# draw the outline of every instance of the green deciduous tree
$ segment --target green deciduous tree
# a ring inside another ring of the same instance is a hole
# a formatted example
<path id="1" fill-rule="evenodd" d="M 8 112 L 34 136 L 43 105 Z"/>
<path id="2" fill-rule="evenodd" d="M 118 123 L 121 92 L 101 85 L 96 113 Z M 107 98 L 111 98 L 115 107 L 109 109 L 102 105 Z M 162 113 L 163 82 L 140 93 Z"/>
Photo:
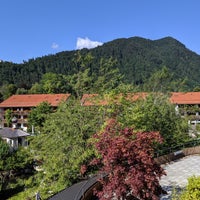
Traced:
<path id="1" fill-rule="evenodd" d="M 49 73 L 45 73 L 47 74 L 44 74 L 40 83 L 41 84 L 43 89 L 43 93 L 70 93 L 70 88 L 71 90 L 67 77 L 61 74 Z"/>
<path id="2" fill-rule="evenodd" d="M 32 162 L 32 160 L 30 156 L 29 155 L 28 151 L 22 148 L 21 148 L 16 151 L 10 151 L 10 148 L 8 144 L 0 138 L 0 191 L 6 190 L 8 186 L 11 179 L 11 177 L 14 181 L 16 179 L 15 175 L 15 171 L 22 169 L 26 166 L 30 165 Z"/>
<path id="3" fill-rule="evenodd" d="M 19 88 L 16 90 L 16 94 L 27 94 L 28 92 L 28 90 L 24 88 Z"/>
<path id="4" fill-rule="evenodd" d="M 15 93 L 17 89 L 17 87 L 13 84 L 3 84 L 1 88 L 0 89 L 1 94 L 3 95 L 3 99 L 5 100 L 6 99 L 12 95 L 15 94 Z"/>
<path id="5" fill-rule="evenodd" d="M 162 92 L 171 91 L 170 85 L 171 86 L 172 75 L 169 70 L 165 65 L 163 68 L 159 70 L 152 74 L 150 78 L 148 78 L 148 80 L 144 85 L 145 91 L 156 92 Z"/>
<path id="6" fill-rule="evenodd" d="M 111 58 L 109 59 L 101 59 L 100 62 L 100 66 L 98 74 L 95 81 L 94 82 L 94 86 L 93 86 L 94 91 L 99 91 L 99 93 L 104 93 L 107 91 L 112 91 L 112 90 L 117 88 L 122 82 L 123 77 L 120 73 L 119 69 L 115 66 L 117 66 L 117 61 Z"/>
<path id="7" fill-rule="evenodd" d="M 39 83 L 35 83 L 31 88 L 29 91 L 29 93 L 44 93 L 48 94 L 53 93 L 57 94 L 58 93 L 70 93 L 71 91 L 71 87 L 68 80 L 67 76 L 60 74 L 52 73 L 50 72 L 43 75 L 42 78 Z"/>
<path id="8" fill-rule="evenodd" d="M 91 67 L 91 63 L 94 59 L 91 54 L 86 54 L 85 58 L 84 56 L 79 53 L 78 53 L 74 60 L 77 70 L 75 74 L 70 77 L 70 82 L 72 87 L 75 92 L 76 95 L 79 99 L 83 94 L 84 93 L 101 93 L 109 92 L 118 87 L 119 87 L 122 82 L 123 77 L 117 67 L 117 61 L 112 58 L 107 59 L 103 58 L 101 59 L 99 63 L 97 63 L 95 69 Z"/>
<path id="9" fill-rule="evenodd" d="M 162 136 L 164 140 L 163 145 L 162 143 L 161 148 L 175 146 L 184 142 L 189 139 L 188 132 L 188 126 L 187 122 L 178 115 L 175 111 L 175 107 L 169 102 L 169 98 L 165 95 L 158 93 L 152 93 L 145 98 L 141 98 L 134 102 L 129 100 L 122 99 L 121 106 L 118 111 L 118 119 L 124 126 L 133 127 L 137 130 L 148 131 L 158 131 Z"/>
<path id="10" fill-rule="evenodd" d="M 92 86 L 93 79 L 90 73 L 90 69 L 88 67 L 87 69 L 81 70 L 76 74 L 75 73 L 72 77 L 71 75 L 70 82 L 71 86 L 72 85 L 74 91 L 77 98 L 80 99 L 84 93 L 88 93 L 91 90 Z"/>
<path id="11" fill-rule="evenodd" d="M 8 127 L 10 127 L 12 122 L 12 111 L 9 109 L 8 108 L 5 112 L 5 118 L 7 126 Z"/>
<path id="12" fill-rule="evenodd" d="M 77 181 L 81 178 L 80 170 L 80 166 L 92 157 L 94 156 L 94 152 L 92 146 L 88 146 L 88 141 L 92 134 L 96 132 L 100 127 L 102 123 L 102 118 L 101 114 L 97 112 L 97 108 L 85 107 L 81 106 L 79 101 L 68 101 L 67 105 L 64 103 L 59 106 L 58 110 L 50 115 L 43 125 L 41 133 L 36 136 L 31 138 L 30 147 L 32 153 L 36 160 L 40 161 L 42 171 L 37 173 L 31 180 L 27 186 L 27 192 L 32 190 L 33 186 L 37 191 L 40 191 L 42 197 L 44 198 L 50 195 L 47 191 L 52 191 L 55 193 L 63 189 L 68 186 Z"/>
<path id="13" fill-rule="evenodd" d="M 28 116 L 29 129 L 30 131 L 32 127 L 30 126 L 34 126 L 34 128 L 36 132 L 40 131 L 43 126 L 43 125 L 49 114 L 53 112 L 52 106 L 47 102 L 43 102 L 39 104 L 36 108 L 32 109 Z"/>
<path id="14" fill-rule="evenodd" d="M 35 83 L 34 83 L 28 92 L 28 93 L 33 94 L 42 94 L 43 92 L 43 90 L 42 85 L 37 82 Z"/>
<path id="15" fill-rule="evenodd" d="M 80 99 L 83 94 L 84 93 L 88 93 L 91 89 L 93 86 L 93 79 L 91 67 L 91 63 L 93 59 L 93 58 L 90 52 L 84 56 L 80 54 L 80 51 L 78 51 L 75 55 L 73 61 L 76 68 L 76 69 L 75 73 L 71 76 L 70 77 L 70 83 L 72 87 L 76 97 Z"/>
<path id="16" fill-rule="evenodd" d="M 175 200 L 199 200 L 200 198 L 200 177 L 195 176 L 191 176 L 193 177 L 188 178 L 188 184 L 184 190 L 183 190 L 181 194 L 178 195 L 178 194 L 172 199 Z"/>

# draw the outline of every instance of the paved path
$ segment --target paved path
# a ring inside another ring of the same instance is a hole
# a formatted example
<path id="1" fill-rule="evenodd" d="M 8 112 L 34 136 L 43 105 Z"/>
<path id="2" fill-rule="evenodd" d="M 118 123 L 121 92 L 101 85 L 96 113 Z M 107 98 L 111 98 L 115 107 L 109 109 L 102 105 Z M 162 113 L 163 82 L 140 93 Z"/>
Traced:
<path id="1" fill-rule="evenodd" d="M 167 200 L 171 199 L 171 194 L 174 189 L 180 190 L 180 189 L 185 187 L 187 184 L 187 179 L 193 175 L 200 176 L 200 156 L 196 155 L 191 155 L 193 156 L 188 156 L 169 163 L 165 165 L 162 165 L 162 166 L 165 170 L 167 174 L 167 176 L 163 176 L 161 179 L 160 183 L 164 189 L 168 192 L 168 195 L 163 196 L 162 195 L 161 200 Z"/>

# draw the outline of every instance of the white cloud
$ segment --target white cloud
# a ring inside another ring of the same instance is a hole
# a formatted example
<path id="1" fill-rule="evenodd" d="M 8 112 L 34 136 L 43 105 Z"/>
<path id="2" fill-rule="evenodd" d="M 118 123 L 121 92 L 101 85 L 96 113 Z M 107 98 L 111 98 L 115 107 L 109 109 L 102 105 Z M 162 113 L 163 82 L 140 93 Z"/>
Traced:
<path id="1" fill-rule="evenodd" d="M 54 42 L 51 46 L 52 49 L 58 49 L 59 47 L 59 45 L 58 44 Z"/>
<path id="2" fill-rule="evenodd" d="M 101 46 L 103 44 L 102 42 L 94 41 L 93 41 L 86 37 L 87 38 L 81 38 L 79 37 L 77 38 L 76 49 L 81 49 L 85 48 L 89 49 L 97 47 L 97 46 Z"/>

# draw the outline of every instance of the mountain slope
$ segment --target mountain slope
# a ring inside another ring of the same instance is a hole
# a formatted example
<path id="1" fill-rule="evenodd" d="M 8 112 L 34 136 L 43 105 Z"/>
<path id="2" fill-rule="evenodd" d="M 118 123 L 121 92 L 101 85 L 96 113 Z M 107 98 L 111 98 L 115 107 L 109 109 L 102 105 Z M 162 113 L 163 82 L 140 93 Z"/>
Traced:
<path id="1" fill-rule="evenodd" d="M 188 90 L 192 90 L 196 86 L 200 85 L 200 56 L 186 48 L 185 46 L 174 38 L 168 37 L 157 40 L 153 40 L 137 37 L 130 38 L 117 39 L 90 50 L 84 49 L 79 51 L 83 56 L 90 52 L 94 58 L 90 65 L 93 71 L 98 75 L 99 65 L 101 58 L 109 58 L 111 57 L 117 60 L 116 66 L 124 76 L 124 82 L 138 85 L 142 84 L 154 73 L 165 66 L 173 75 L 173 80 L 187 80 L 187 86 Z M 58 73 L 67 75 L 71 75 L 77 72 L 77 63 L 74 63 L 74 58 L 78 51 L 65 51 L 56 54 L 30 60 L 22 64 L 17 64 L 6 62 L 0 62 L 0 85 L 7 83 L 12 83 L 19 87 L 30 88 L 32 84 L 39 81 L 44 73 L 51 72 Z"/>
<path id="2" fill-rule="evenodd" d="M 164 66 L 166 66 L 174 75 L 174 79 L 184 78 L 188 78 L 191 86 L 194 84 L 199 84 L 200 66 L 200 56 L 186 48 L 185 46 L 176 40 L 170 37 L 168 37 L 158 40 L 153 41 L 151 40 L 135 37 L 127 39 L 121 39 L 115 40 L 93 50 L 97 55 L 104 56 L 112 56 L 118 59 L 120 63 L 119 67 L 121 72 L 125 75 L 128 82 L 141 83 L 153 73 Z"/>

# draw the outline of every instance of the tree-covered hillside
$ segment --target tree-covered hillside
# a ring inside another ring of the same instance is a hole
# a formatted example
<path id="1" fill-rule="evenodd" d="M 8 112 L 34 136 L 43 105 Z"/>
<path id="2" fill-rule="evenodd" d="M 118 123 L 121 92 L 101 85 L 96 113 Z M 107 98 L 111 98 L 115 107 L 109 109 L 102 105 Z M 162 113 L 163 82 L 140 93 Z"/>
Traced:
<path id="1" fill-rule="evenodd" d="M 200 63 L 200 56 L 186 48 L 185 46 L 176 40 L 170 37 L 168 37 L 158 40 L 153 41 L 151 40 L 135 37 L 127 39 L 120 39 L 107 43 L 100 47 L 96 48 L 92 50 L 93 54 L 98 57 L 105 56 L 112 56 L 118 60 L 118 65 L 120 72 L 124 74 L 126 80 L 130 83 L 140 84 L 145 82 L 145 80 L 158 70 L 165 66 L 166 66 L 173 75 L 173 79 L 176 81 L 180 79 L 187 79 L 187 85 L 190 87 L 187 89 L 192 89 L 194 86 L 199 85 Z"/>
<path id="2" fill-rule="evenodd" d="M 0 86 L 3 87 L 3 86 L 13 84 L 12 86 L 17 90 L 17 88 L 30 89 L 34 84 L 39 82 L 44 74 L 51 72 L 57 74 L 61 74 L 67 76 L 72 76 L 79 73 L 82 66 L 82 73 L 86 69 L 88 69 L 88 76 L 93 75 L 95 80 L 100 76 L 105 75 L 101 69 L 102 61 L 106 61 L 112 58 L 114 62 L 112 69 L 118 69 L 121 75 L 123 75 L 123 83 L 133 84 L 135 86 L 139 86 L 140 90 L 147 88 L 142 86 L 149 85 L 156 72 L 165 68 L 170 75 L 170 80 L 165 84 L 171 84 L 169 89 L 174 91 L 183 90 L 187 91 L 192 90 L 200 85 L 200 56 L 186 48 L 185 46 L 178 41 L 170 37 L 157 40 L 151 40 L 138 37 L 134 37 L 126 39 L 117 39 L 90 50 L 85 49 L 74 51 L 66 51 L 51 55 L 25 61 L 21 64 L 17 64 L 8 62 L 0 62 Z M 84 61 L 84 70 L 83 69 L 83 62 L 79 60 L 80 54 L 83 59 L 88 54 L 92 55 L 92 59 Z"/>

